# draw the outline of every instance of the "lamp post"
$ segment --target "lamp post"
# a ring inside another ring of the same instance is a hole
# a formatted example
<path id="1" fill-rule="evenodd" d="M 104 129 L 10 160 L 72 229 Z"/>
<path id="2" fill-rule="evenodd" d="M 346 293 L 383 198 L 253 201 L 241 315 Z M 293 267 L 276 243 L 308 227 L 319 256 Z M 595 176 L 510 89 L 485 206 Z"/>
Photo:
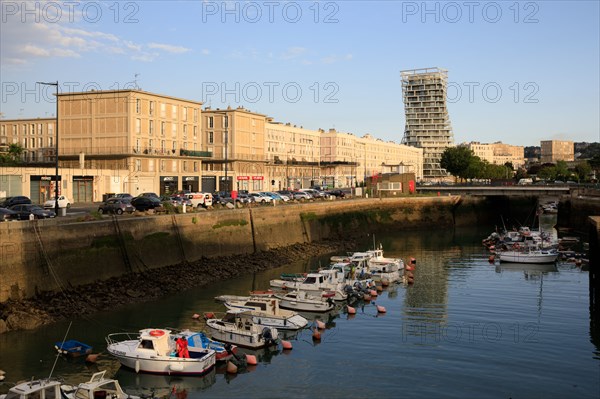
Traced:
<path id="1" fill-rule="evenodd" d="M 58 186 L 59 184 L 59 166 L 58 159 L 59 125 L 59 116 L 58 112 L 59 102 L 58 94 L 59 90 L 59 82 L 58 81 L 54 82 L 37 82 L 38 84 L 56 87 L 56 126 L 55 149 L 55 197 L 55 213 L 57 217 L 59 214 L 59 202 L 58 204 L 59 190 Z"/>
<path id="2" fill-rule="evenodd" d="M 226 189 L 223 191 L 229 191 L 228 178 L 228 130 L 225 130 L 225 138 L 224 136 L 225 144 L 225 185 Z"/>

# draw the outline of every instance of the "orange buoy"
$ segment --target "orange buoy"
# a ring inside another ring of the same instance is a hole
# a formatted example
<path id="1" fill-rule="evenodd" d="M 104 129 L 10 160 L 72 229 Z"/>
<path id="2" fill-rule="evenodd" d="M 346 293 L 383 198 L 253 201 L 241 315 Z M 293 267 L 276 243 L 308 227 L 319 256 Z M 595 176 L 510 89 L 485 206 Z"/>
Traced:
<path id="1" fill-rule="evenodd" d="M 377 297 L 377 295 L 378 295 L 376 290 L 370 290 L 370 295 L 373 297 Z"/>
<path id="2" fill-rule="evenodd" d="M 356 309 L 354 307 L 348 306 L 347 307 L 348 314 L 356 314 Z"/>
<path id="3" fill-rule="evenodd" d="M 227 373 L 232 374 L 237 374 L 238 368 L 235 364 L 230 361 L 228 361 L 227 366 Z"/>
<path id="4" fill-rule="evenodd" d="M 285 350 L 291 350 L 292 348 L 292 343 L 289 341 L 283 340 L 281 341 L 282 345 L 282 348 Z"/>
<path id="5" fill-rule="evenodd" d="M 495 259 L 495 255 L 490 255 L 488 259 L 489 263 L 494 263 Z"/>
<path id="6" fill-rule="evenodd" d="M 326 326 L 325 323 L 320 320 L 315 320 L 315 322 L 317 326 L 318 329 L 323 330 L 327 327 Z"/>
<path id="7" fill-rule="evenodd" d="M 200 317 L 200 315 L 196 313 L 192 315 L 192 319 L 199 319 Z"/>
<path id="8" fill-rule="evenodd" d="M 210 312 L 208 312 L 204 314 L 205 319 L 213 319 L 215 317 L 214 313 Z"/>
<path id="9" fill-rule="evenodd" d="M 162 330 L 152 330 L 148 333 L 152 336 L 154 336 L 156 337 L 164 335 L 166 333 Z"/>
<path id="10" fill-rule="evenodd" d="M 246 360 L 248 365 L 257 365 L 257 360 L 255 355 L 246 354 Z"/>
<path id="11" fill-rule="evenodd" d="M 317 341 L 321 340 L 321 334 L 319 330 L 315 328 L 312 335 L 312 339 Z"/>
<path id="12" fill-rule="evenodd" d="M 386 308 L 384 306 L 378 305 L 376 306 L 378 313 L 386 313 Z"/>

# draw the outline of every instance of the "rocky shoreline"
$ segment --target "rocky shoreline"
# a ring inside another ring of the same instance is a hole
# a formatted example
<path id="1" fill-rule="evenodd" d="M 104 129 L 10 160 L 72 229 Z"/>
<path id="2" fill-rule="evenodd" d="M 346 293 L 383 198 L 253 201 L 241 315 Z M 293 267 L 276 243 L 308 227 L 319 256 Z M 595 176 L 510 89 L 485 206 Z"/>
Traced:
<path id="1" fill-rule="evenodd" d="M 218 281 L 223 281 L 242 275 L 273 268 L 299 260 L 334 252 L 346 252 L 354 249 L 356 244 L 353 240 L 331 241 L 297 244 L 290 246 L 243 256 L 239 255 L 215 258 L 203 258 L 194 262 L 182 263 L 141 273 L 133 273 L 116 278 L 76 287 L 70 287 L 59 293 L 40 293 L 33 298 L 18 301 L 10 300 L 0 304 L 0 333 L 11 331 L 34 329 L 41 326 L 69 318 L 90 315 L 100 311 L 111 309 L 128 304 L 153 300 L 195 287 L 200 287 Z"/>

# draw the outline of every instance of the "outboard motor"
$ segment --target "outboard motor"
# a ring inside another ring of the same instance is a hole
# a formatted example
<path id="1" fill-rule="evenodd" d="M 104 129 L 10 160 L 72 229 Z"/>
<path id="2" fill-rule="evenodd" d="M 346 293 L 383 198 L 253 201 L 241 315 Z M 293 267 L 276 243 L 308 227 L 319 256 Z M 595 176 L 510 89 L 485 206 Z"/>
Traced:
<path id="1" fill-rule="evenodd" d="M 261 333 L 261 336 L 265 341 L 266 346 L 270 346 L 275 343 L 274 342 L 270 327 L 264 327 Z"/>

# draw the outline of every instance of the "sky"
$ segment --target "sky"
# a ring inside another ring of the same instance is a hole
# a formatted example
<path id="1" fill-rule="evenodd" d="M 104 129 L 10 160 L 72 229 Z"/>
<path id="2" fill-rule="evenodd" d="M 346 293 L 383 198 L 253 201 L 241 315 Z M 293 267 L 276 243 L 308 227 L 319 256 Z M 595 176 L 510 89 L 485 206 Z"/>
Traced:
<path id="1" fill-rule="evenodd" d="M 448 107 L 455 143 L 478 141 L 484 143 L 500 141 L 515 145 L 539 145 L 542 139 L 600 142 L 600 1 L 447 1 L 437 2 L 405 1 L 36 1 L 0 1 L 0 72 L 1 94 L 0 111 L 5 119 L 54 116 L 53 87 L 36 85 L 36 81 L 59 82 L 61 93 L 132 88 L 198 101 L 215 108 L 242 107 L 309 129 L 332 128 L 359 136 L 368 135 L 399 143 L 404 135 L 405 122 L 400 71 L 432 67 L 448 69 Z"/>

